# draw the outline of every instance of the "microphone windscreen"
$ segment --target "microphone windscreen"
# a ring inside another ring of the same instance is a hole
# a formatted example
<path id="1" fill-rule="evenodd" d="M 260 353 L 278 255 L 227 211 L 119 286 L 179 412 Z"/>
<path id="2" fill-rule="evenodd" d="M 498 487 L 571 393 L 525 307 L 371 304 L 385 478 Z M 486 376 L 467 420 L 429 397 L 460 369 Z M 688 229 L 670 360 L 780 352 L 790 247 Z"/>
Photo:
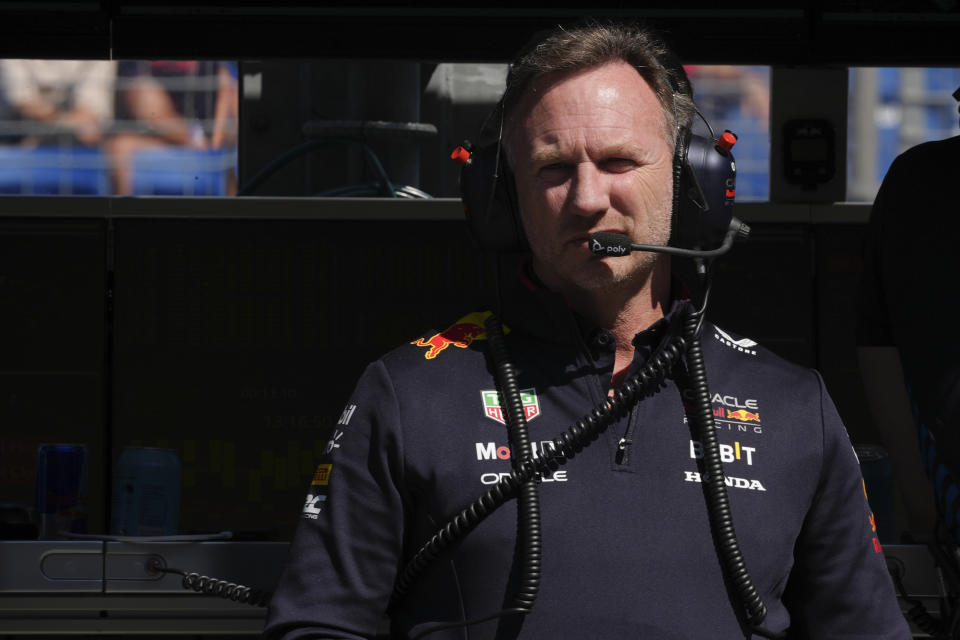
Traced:
<path id="1" fill-rule="evenodd" d="M 590 235 L 590 247 L 592 252 L 598 255 L 609 256 L 624 256 L 631 253 L 631 239 L 627 236 L 623 234 L 608 232 L 598 232 Z"/>

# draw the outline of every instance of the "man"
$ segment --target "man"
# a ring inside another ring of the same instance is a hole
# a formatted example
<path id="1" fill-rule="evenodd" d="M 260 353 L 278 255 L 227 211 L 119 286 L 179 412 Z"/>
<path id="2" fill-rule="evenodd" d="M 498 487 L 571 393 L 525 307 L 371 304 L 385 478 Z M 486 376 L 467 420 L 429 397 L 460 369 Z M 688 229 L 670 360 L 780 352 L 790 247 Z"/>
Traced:
<path id="1" fill-rule="evenodd" d="M 101 61 L 24 60 L 0 60 L 0 89 L 17 117 L 22 119 L 51 125 L 48 131 L 28 132 L 20 142 L 26 146 L 41 144 L 60 144 L 64 135 L 70 140 L 89 147 L 98 146 L 103 136 L 104 130 L 113 118 L 114 85 L 117 62 Z"/>
<path id="2" fill-rule="evenodd" d="M 960 516 L 954 496 L 960 475 L 960 346 L 950 334 L 939 335 L 938 326 L 950 327 L 960 312 L 955 296 L 943 294 L 952 285 L 956 236 L 960 228 L 955 212 L 956 184 L 943 176 L 956 176 L 960 167 L 960 136 L 918 144 L 896 157 L 886 173 L 871 210 L 864 260 L 864 272 L 858 318 L 858 356 L 872 414 L 891 456 L 899 486 L 904 496 L 910 533 L 922 541 L 933 541 L 939 514 L 955 542 L 960 542 Z M 952 95 L 960 102 L 960 87 Z M 923 449 L 918 448 L 918 432 Z"/>
<path id="3" fill-rule="evenodd" d="M 502 507 L 439 557 L 390 603 L 396 578 L 416 551 L 440 526 L 511 470 L 510 459 L 523 453 L 509 447 L 503 405 L 488 356 L 492 341 L 483 324 L 489 312 L 469 315 L 449 329 L 395 350 L 368 368 L 343 414 L 313 481 L 288 566 L 271 606 L 266 637 L 372 637 L 386 612 L 395 637 L 463 638 L 753 638 L 740 601 L 720 565 L 704 498 L 700 442 L 686 422 L 694 373 L 682 364 L 672 368 L 664 389 L 637 404 L 562 467 L 541 472 L 542 570 L 537 601 L 527 615 L 492 615 L 510 607 L 521 571 L 515 558 L 517 527 L 515 510 Z M 531 252 L 529 264 L 504 279 L 500 310 L 535 455 L 548 455 L 551 440 L 596 405 L 602 406 L 624 378 L 630 378 L 691 307 L 671 285 L 667 255 L 639 252 L 626 257 L 599 257 L 590 252 L 588 237 L 595 231 L 621 232 L 640 244 L 667 244 L 673 205 L 673 159 L 678 126 L 690 126 L 693 105 L 664 61 L 669 53 L 648 33 L 627 27 L 591 26 L 554 32 L 512 67 L 504 102 L 504 143 Z M 761 626 L 776 633 L 789 627 L 800 637 L 908 638 L 874 534 L 853 449 L 817 374 L 782 362 L 766 350 L 703 325 L 703 349 L 713 385 L 711 398 L 739 544 L 753 581 L 769 612 Z"/>
<path id="4" fill-rule="evenodd" d="M 122 89 L 118 94 L 118 111 L 127 128 L 117 130 L 107 142 L 107 149 L 114 160 L 113 175 L 116 195 L 134 195 L 135 158 L 140 152 L 175 147 L 197 150 L 220 149 L 231 144 L 236 125 L 237 93 L 237 69 L 234 63 L 206 61 L 182 61 L 121 61 L 117 67 Z M 215 77 L 217 81 L 216 93 L 210 90 L 199 91 L 193 87 Z M 183 189 L 177 179 L 166 189 Z M 147 181 L 146 189 L 165 188 Z"/>

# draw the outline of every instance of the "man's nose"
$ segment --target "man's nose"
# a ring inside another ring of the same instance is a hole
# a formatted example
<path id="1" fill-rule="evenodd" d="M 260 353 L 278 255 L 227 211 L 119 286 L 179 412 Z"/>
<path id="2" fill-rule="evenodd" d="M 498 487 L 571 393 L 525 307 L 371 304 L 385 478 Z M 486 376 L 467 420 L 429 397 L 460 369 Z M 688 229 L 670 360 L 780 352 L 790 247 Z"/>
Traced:
<path id="1" fill-rule="evenodd" d="M 602 172 L 593 163 L 585 162 L 577 165 L 576 170 L 573 176 L 568 197 L 570 209 L 578 215 L 590 215 L 606 211 L 609 207 L 610 203 L 608 186 Z"/>

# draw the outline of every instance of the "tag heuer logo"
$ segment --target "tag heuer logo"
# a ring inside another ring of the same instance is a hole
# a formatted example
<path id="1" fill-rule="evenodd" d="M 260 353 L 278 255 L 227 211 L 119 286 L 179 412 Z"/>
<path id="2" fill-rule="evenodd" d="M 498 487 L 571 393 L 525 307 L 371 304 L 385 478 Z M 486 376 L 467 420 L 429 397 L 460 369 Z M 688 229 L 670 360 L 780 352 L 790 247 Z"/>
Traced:
<path id="1" fill-rule="evenodd" d="M 499 393 L 495 390 L 483 390 L 481 393 L 486 416 L 503 424 L 506 424 L 506 415 L 501 405 Z M 522 404 L 524 409 L 525 419 L 528 421 L 540 416 L 540 410 L 538 400 L 535 389 L 531 388 L 520 391 Z"/>

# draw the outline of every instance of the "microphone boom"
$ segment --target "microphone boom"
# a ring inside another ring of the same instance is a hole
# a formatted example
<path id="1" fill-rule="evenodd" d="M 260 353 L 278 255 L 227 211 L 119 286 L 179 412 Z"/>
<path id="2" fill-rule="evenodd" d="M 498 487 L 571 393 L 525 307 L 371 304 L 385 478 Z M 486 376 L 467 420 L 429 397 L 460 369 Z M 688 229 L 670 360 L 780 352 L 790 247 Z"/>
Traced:
<path id="1" fill-rule="evenodd" d="M 727 232 L 721 245 L 717 248 L 708 250 L 700 249 L 689 249 L 667 246 L 636 244 L 626 235 L 612 232 L 598 232 L 591 235 L 589 242 L 591 250 L 595 255 L 619 257 L 628 255 L 633 251 L 648 251 L 695 258 L 710 258 L 725 254 L 732 246 L 735 240 L 746 240 L 749 234 L 750 227 L 736 218 L 732 218 Z"/>

